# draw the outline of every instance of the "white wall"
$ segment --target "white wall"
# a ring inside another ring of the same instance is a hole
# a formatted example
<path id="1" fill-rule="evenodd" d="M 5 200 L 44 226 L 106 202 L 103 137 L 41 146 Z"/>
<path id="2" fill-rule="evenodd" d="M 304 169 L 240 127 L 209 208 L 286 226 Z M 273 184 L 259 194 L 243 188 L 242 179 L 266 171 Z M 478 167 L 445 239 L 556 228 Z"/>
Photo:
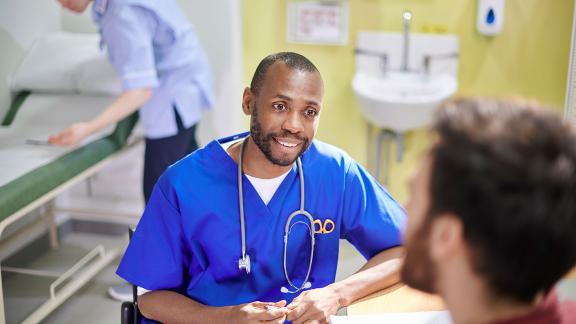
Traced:
<path id="1" fill-rule="evenodd" d="M 210 139 L 222 137 L 237 133 L 246 130 L 243 121 L 244 117 L 241 106 L 241 102 L 244 85 L 243 74 L 241 0 L 220 0 L 216 1 L 190 0 L 179 0 L 180 5 L 195 27 L 201 40 L 207 51 L 215 74 L 216 84 L 216 104 L 213 110 L 206 114 L 200 126 L 198 137 L 201 143 L 205 143 Z"/>
<path id="2" fill-rule="evenodd" d="M 0 0 L 0 29 L 6 32 L 23 48 L 29 47 L 37 37 L 47 32 L 56 31 L 60 29 L 60 10 L 57 1 L 19 0 Z"/>
<path id="3" fill-rule="evenodd" d="M 60 29 L 60 10 L 58 4 L 55 0 L 0 0 L 0 114 L 1 120 L 10 105 L 10 95 L 8 78 L 12 73 L 19 63 L 26 48 L 30 46 L 36 38 L 47 32 L 53 32 Z"/>

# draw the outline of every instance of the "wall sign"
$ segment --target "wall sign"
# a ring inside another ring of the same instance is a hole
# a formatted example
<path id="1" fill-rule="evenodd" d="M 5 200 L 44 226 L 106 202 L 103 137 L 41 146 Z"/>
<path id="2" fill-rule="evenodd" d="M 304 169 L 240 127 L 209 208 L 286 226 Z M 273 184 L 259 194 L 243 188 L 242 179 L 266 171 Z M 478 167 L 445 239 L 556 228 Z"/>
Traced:
<path id="1" fill-rule="evenodd" d="M 343 45 L 347 43 L 348 33 L 348 3 L 345 1 L 288 1 L 288 19 L 287 38 L 289 42 L 298 43 Z"/>

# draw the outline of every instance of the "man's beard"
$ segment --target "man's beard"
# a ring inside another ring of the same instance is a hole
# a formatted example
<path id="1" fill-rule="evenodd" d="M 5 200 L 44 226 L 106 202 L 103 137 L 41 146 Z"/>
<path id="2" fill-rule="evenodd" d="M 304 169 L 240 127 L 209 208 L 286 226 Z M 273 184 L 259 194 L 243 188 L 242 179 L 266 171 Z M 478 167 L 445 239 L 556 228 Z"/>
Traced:
<path id="1" fill-rule="evenodd" d="M 401 279 L 404 283 L 413 288 L 429 293 L 435 293 L 436 267 L 431 258 L 429 247 L 429 241 L 430 229 L 429 224 L 423 224 L 414 233 L 411 240 L 405 244 L 406 256 L 401 271 Z"/>
<path id="2" fill-rule="evenodd" d="M 269 161 L 276 165 L 283 166 L 291 166 L 296 160 L 299 157 L 308 149 L 310 142 L 307 137 L 300 137 L 289 132 L 271 133 L 264 134 L 262 131 L 261 124 L 258 119 L 258 109 L 255 104 L 254 107 L 251 118 L 251 136 L 253 140 L 258 147 Z M 295 138 L 302 142 L 301 144 L 301 150 L 293 158 L 287 157 L 277 157 L 273 156 L 271 148 L 271 142 L 274 141 L 273 137 L 282 138 Z"/>

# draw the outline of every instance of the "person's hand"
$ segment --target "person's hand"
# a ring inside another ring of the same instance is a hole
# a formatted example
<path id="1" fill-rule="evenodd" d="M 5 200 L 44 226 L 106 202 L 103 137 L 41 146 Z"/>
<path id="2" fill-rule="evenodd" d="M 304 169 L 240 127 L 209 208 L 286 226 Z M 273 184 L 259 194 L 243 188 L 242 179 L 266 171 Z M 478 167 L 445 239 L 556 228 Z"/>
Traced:
<path id="1" fill-rule="evenodd" d="M 51 136 L 48 138 L 48 142 L 52 144 L 64 146 L 71 146 L 75 145 L 79 143 L 84 139 L 91 133 L 89 124 L 85 122 L 79 122 L 81 123 L 76 123 L 65 129 L 59 133 Z"/>
<path id="2" fill-rule="evenodd" d="M 290 303 L 287 307 L 290 310 L 286 319 L 292 321 L 293 324 L 310 323 L 328 323 L 330 315 L 334 315 L 340 307 L 339 298 L 338 294 L 329 286 L 327 287 L 309 290 L 302 293 Z"/>
<path id="3" fill-rule="evenodd" d="M 289 310 L 285 307 L 287 301 L 283 300 L 275 303 L 267 302 L 260 302 L 258 301 L 237 306 L 234 313 L 232 322 L 237 323 L 268 323 L 272 324 L 275 323 L 282 324 L 286 319 L 286 315 Z"/>

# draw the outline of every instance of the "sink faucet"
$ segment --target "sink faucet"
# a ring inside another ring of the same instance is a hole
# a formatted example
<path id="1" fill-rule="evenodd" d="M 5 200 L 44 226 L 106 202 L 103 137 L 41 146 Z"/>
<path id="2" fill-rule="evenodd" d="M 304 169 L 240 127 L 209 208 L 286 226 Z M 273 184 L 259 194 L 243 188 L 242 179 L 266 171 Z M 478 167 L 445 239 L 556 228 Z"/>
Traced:
<path id="1" fill-rule="evenodd" d="M 402 16 L 403 18 L 403 36 L 404 40 L 403 45 L 403 53 L 401 70 L 407 73 L 409 69 L 408 65 L 409 49 L 409 35 L 412 16 L 412 13 L 409 11 L 404 11 Z"/>
<path id="2" fill-rule="evenodd" d="M 451 59 L 458 59 L 459 55 L 458 52 L 451 52 L 453 53 L 448 53 L 432 55 L 425 55 L 423 58 L 423 70 L 424 76 L 428 76 L 430 73 L 430 69 L 432 61 L 436 60 Z"/>

